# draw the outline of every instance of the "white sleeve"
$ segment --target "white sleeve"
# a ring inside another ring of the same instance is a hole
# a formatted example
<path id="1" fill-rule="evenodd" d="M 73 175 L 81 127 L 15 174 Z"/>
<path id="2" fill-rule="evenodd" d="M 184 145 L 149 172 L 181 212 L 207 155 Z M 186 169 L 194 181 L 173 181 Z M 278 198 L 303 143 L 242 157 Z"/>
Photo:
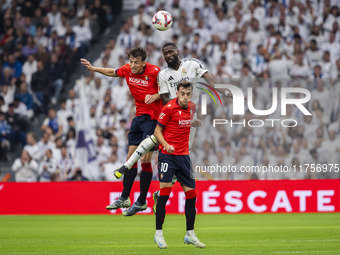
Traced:
<path id="1" fill-rule="evenodd" d="M 20 170 L 22 166 L 22 164 L 20 158 L 19 158 L 15 160 L 11 168 L 13 172 L 16 172 Z"/>
<path id="2" fill-rule="evenodd" d="M 44 120 L 42 125 L 44 126 L 48 126 L 49 124 L 49 119 L 48 118 L 44 118 L 46 119 Z"/>
<path id="3" fill-rule="evenodd" d="M 202 77 L 204 73 L 208 72 L 208 71 L 204 65 L 203 66 L 202 62 L 197 59 L 193 58 L 194 63 L 196 71 L 196 78 L 200 78 Z"/>
<path id="4" fill-rule="evenodd" d="M 166 80 L 165 81 L 163 74 L 162 76 L 162 71 L 158 73 L 158 79 L 157 77 L 158 85 L 158 92 L 160 95 L 163 94 L 169 93 L 170 95 L 170 93 Z"/>
<path id="5" fill-rule="evenodd" d="M 29 164 L 30 169 L 35 172 L 38 172 L 39 170 L 39 166 L 37 162 L 36 162 L 33 158 Z"/>

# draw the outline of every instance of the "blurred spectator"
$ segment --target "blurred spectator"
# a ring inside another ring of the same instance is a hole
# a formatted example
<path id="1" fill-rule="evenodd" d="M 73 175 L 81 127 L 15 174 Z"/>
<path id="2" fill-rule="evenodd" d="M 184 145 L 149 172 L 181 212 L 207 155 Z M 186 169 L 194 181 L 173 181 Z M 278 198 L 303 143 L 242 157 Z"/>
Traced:
<path id="1" fill-rule="evenodd" d="M 28 110 L 26 105 L 24 104 L 26 103 L 21 102 L 19 95 L 14 99 L 13 103 L 14 107 L 14 112 L 19 115 L 19 116 L 23 123 L 25 123 L 24 130 L 26 131 L 27 129 L 27 127 L 25 127 L 28 123 L 28 122 L 33 116 L 33 112 L 30 108 L 30 110 Z"/>
<path id="2" fill-rule="evenodd" d="M 84 175 L 83 177 L 82 172 L 80 168 L 76 168 L 75 170 L 75 174 L 68 180 L 73 181 L 88 181 L 88 180 Z"/>
<path id="3" fill-rule="evenodd" d="M 40 141 L 38 143 L 39 150 L 42 156 L 46 154 L 44 153 L 48 150 L 54 151 L 52 150 L 54 150 L 56 146 L 54 142 L 55 141 L 51 141 L 51 134 L 47 127 L 47 129 L 44 132 L 42 137 Z"/>
<path id="4" fill-rule="evenodd" d="M 32 35 L 29 35 L 27 38 L 27 44 L 23 47 L 22 52 L 24 56 L 28 57 L 29 55 L 33 55 L 37 53 L 37 47 L 35 43 Z"/>
<path id="5" fill-rule="evenodd" d="M 42 182 L 46 182 L 51 181 L 51 176 L 56 173 L 57 167 L 56 161 L 53 155 L 53 151 L 51 149 L 47 149 L 43 158 L 39 166 L 39 180 Z"/>
<path id="6" fill-rule="evenodd" d="M 80 49 L 79 47 L 80 55 L 82 56 L 88 51 L 91 39 L 92 39 L 92 34 L 88 26 L 85 26 L 83 17 L 82 17 L 78 19 L 78 25 L 77 25 L 73 27 L 73 30 L 77 39 L 80 44 Z"/>
<path id="7" fill-rule="evenodd" d="M 23 68 L 23 72 L 26 76 L 26 80 L 27 84 L 30 84 L 31 82 L 32 76 L 37 70 L 37 62 L 34 56 L 35 55 L 29 54 L 26 62 L 24 63 Z"/>
<path id="8" fill-rule="evenodd" d="M 0 161 L 9 161 L 8 154 L 7 154 L 10 148 L 10 141 L 11 127 L 7 122 L 5 118 L 5 114 L 1 111 L 0 112 Z"/>
<path id="9" fill-rule="evenodd" d="M 75 137 L 76 139 L 76 132 L 74 128 L 70 127 L 67 132 L 65 143 L 67 147 L 67 150 L 72 157 L 73 159 L 75 155 L 76 142 Z"/>
<path id="10" fill-rule="evenodd" d="M 6 119 L 7 123 L 11 126 L 11 130 L 10 139 L 12 146 L 16 143 L 20 143 L 25 146 L 26 140 L 26 135 L 27 127 L 27 123 L 26 119 L 21 117 L 18 113 L 15 112 L 15 106 L 12 102 L 8 107 L 8 110 L 6 114 Z"/>
<path id="11" fill-rule="evenodd" d="M 32 25 L 31 17 L 27 16 L 25 18 L 24 30 L 25 28 L 26 34 L 30 35 L 34 37 L 36 34 L 36 27 L 33 23 Z"/>
<path id="12" fill-rule="evenodd" d="M 117 181 L 116 177 L 115 179 L 112 173 L 112 169 L 116 169 L 119 168 L 122 163 L 118 161 L 118 158 L 116 154 L 114 153 L 112 153 L 108 159 L 107 161 L 103 162 L 102 163 L 101 167 L 103 179 L 107 181 Z"/>
<path id="13" fill-rule="evenodd" d="M 126 21 L 121 28 L 121 32 L 118 37 L 117 39 L 117 43 L 119 47 L 126 49 L 131 49 L 133 46 L 136 39 L 134 34 L 132 34 L 130 30 L 130 26 Z"/>
<path id="14" fill-rule="evenodd" d="M 57 162 L 57 168 L 58 180 L 61 181 L 66 181 L 73 176 L 72 170 L 73 168 L 73 160 L 70 154 L 68 153 L 67 148 L 66 146 L 62 146 L 61 149 L 61 157 Z"/>
<path id="15" fill-rule="evenodd" d="M 50 82 L 50 78 L 46 72 L 45 73 L 44 65 L 41 61 L 37 61 L 37 72 L 33 73 L 32 77 L 31 86 L 32 90 L 35 94 L 40 103 L 41 104 L 37 106 L 39 110 L 43 110 L 48 104 L 50 100 L 50 88 L 49 86 Z"/>
<path id="16" fill-rule="evenodd" d="M 3 113 L 7 112 L 8 106 L 9 105 L 6 105 L 3 97 L 1 95 L 0 97 L 0 111 L 5 112 Z"/>
<path id="17" fill-rule="evenodd" d="M 79 107 L 79 98 L 76 97 L 76 94 L 74 89 L 70 89 L 69 91 L 68 98 L 66 101 L 66 110 L 75 116 L 77 108 Z"/>
<path id="18" fill-rule="evenodd" d="M 27 144 L 24 146 L 23 150 L 27 151 L 30 156 L 37 162 L 39 163 L 42 158 L 43 153 L 41 152 L 38 144 L 36 140 L 36 136 L 33 132 L 29 132 L 26 136 L 26 140 Z"/>
<path id="19" fill-rule="evenodd" d="M 3 73 L 0 78 L 0 84 L 1 86 L 5 85 L 9 86 L 7 85 L 11 84 L 11 81 L 14 76 L 11 68 L 7 66 L 8 67 L 3 67 Z"/>
<path id="20" fill-rule="evenodd" d="M 25 111 L 26 113 L 25 115 L 28 119 L 29 121 L 34 116 L 33 107 L 34 102 L 33 101 L 33 97 L 31 93 L 28 90 L 26 82 L 22 82 L 20 85 L 18 93 L 14 96 L 17 98 L 19 98 L 20 102 L 24 104 L 26 106 L 26 110 L 20 109 L 20 111 Z"/>
<path id="21" fill-rule="evenodd" d="M 4 74 L 4 69 L 7 67 L 9 67 L 11 71 L 11 75 L 16 78 L 19 78 L 22 72 L 22 66 L 21 62 L 17 60 L 14 54 L 10 54 L 9 56 L 8 54 L 8 60 L 4 62 L 3 67 L 3 76 Z"/>
<path id="22" fill-rule="evenodd" d="M 12 170 L 15 174 L 15 181 L 18 182 L 36 182 L 38 178 L 38 170 L 39 172 L 38 163 L 33 159 L 32 159 L 28 152 L 24 149 L 21 154 L 21 157 L 15 160 L 12 166 Z"/>
<path id="23" fill-rule="evenodd" d="M 52 131 L 55 137 L 59 137 L 61 136 L 63 131 L 62 126 L 61 120 L 59 119 L 58 118 L 56 111 L 54 108 L 49 108 L 48 111 L 48 116 L 43 122 L 41 128 L 42 131 L 45 131 L 47 127 L 51 128 Z"/>
<path id="24" fill-rule="evenodd" d="M 51 55 L 50 63 L 46 66 L 46 71 L 48 75 L 54 91 L 54 95 L 51 99 L 51 103 L 54 105 L 56 104 L 64 84 L 64 68 L 63 64 L 59 61 L 57 55 L 53 53 Z"/>
<path id="25" fill-rule="evenodd" d="M 93 6 L 90 11 L 91 11 L 92 19 L 96 20 L 96 22 L 98 22 L 100 28 L 100 32 L 103 33 L 105 30 L 107 26 L 107 16 L 102 4 L 101 5 L 101 0 L 94 0 L 94 2 Z M 149 18 L 148 21 L 150 20 Z"/>
<path id="26" fill-rule="evenodd" d="M 290 74 L 292 78 L 306 78 L 310 76 L 311 72 L 309 65 L 306 63 L 304 63 L 304 56 L 302 52 L 298 52 L 300 53 L 297 53 L 296 59 L 293 65 L 292 65 Z"/>
<path id="27" fill-rule="evenodd" d="M 53 3 L 52 6 L 51 13 L 50 11 L 47 15 L 49 22 L 50 25 L 54 28 L 55 28 L 59 25 L 60 25 L 62 21 L 61 20 L 61 14 L 59 10 L 58 11 L 58 7 L 57 3 Z"/>

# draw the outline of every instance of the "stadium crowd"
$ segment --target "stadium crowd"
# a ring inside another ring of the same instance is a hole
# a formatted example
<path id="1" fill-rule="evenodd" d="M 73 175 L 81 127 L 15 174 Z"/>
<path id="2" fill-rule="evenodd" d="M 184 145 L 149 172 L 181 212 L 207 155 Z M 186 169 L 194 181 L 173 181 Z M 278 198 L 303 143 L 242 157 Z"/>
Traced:
<path id="1" fill-rule="evenodd" d="M 191 150 L 191 156 L 194 164 L 201 167 L 195 176 L 199 179 L 235 180 L 240 179 L 290 179 L 339 178 L 339 172 L 327 166 L 327 172 L 310 171 L 270 172 L 245 173 L 219 172 L 209 173 L 202 170 L 203 166 L 216 165 L 255 166 L 272 165 L 337 164 L 340 160 L 340 4 L 339 0 L 313 1 L 275 1 L 171 0 L 165 1 L 143 0 L 136 14 L 126 19 L 117 38 L 109 40 L 100 56 L 92 65 L 117 68 L 127 63 L 127 51 L 136 46 L 146 47 L 148 54 L 147 61 L 162 68 L 166 66 L 160 48 L 165 41 L 175 41 L 183 57 L 194 57 L 202 61 L 218 83 L 234 83 L 245 92 L 248 87 L 252 87 L 254 96 L 253 103 L 256 109 L 270 109 L 273 87 L 302 87 L 311 91 L 311 99 L 306 106 L 313 116 L 304 116 L 298 108 L 288 107 L 286 119 L 295 119 L 299 124 L 295 127 L 287 128 L 277 125 L 258 128 L 224 125 L 212 127 L 212 119 L 226 119 L 241 122 L 243 117 L 232 115 L 232 98 L 222 97 L 223 107 L 216 107 L 210 102 L 207 116 L 201 116 L 203 124 L 197 131 L 197 137 Z M 97 0 L 89 7 L 81 0 L 72 5 L 67 0 L 51 4 L 47 1 L 41 1 L 38 9 L 31 6 L 36 2 L 3 0 L 1 22 L 2 71 L 0 83 L 0 106 L 1 156 L 17 138 L 24 146 L 21 157 L 14 161 L 12 168 L 17 181 L 113 180 L 112 172 L 124 162 L 127 154 L 127 135 L 134 112 L 134 101 L 123 78 L 109 78 L 99 74 L 87 73 L 76 82 L 74 88 L 70 89 L 66 100 L 58 98 L 71 66 L 85 53 L 96 30 L 102 31 L 110 17 L 108 9 Z M 91 161 L 91 170 L 83 169 L 79 163 L 82 159 L 77 157 L 77 131 L 83 128 L 78 126 L 77 115 L 82 105 L 78 96 L 83 89 L 85 92 L 89 108 L 88 135 L 93 141 L 95 156 Z M 155 30 L 151 24 L 152 15 L 158 10 L 167 10 L 172 16 L 174 21 L 172 29 L 162 32 Z M 36 134 L 25 131 L 26 123 L 37 113 L 58 102 L 56 107 L 48 108 L 47 117 L 41 125 L 42 139 L 37 141 Z M 260 119 L 247 111 L 244 120 Z M 154 179 L 157 175 L 156 155 L 153 156 Z M 270 118 L 283 119 L 276 111 Z"/>

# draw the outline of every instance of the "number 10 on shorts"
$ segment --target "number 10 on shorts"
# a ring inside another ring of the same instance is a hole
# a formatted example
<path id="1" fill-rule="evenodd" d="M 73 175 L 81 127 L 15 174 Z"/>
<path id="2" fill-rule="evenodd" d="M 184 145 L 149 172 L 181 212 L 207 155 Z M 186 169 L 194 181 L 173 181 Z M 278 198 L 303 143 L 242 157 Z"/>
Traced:
<path id="1" fill-rule="evenodd" d="M 161 161 L 160 172 L 165 172 L 163 173 L 167 172 L 168 168 L 168 163 L 162 162 Z"/>

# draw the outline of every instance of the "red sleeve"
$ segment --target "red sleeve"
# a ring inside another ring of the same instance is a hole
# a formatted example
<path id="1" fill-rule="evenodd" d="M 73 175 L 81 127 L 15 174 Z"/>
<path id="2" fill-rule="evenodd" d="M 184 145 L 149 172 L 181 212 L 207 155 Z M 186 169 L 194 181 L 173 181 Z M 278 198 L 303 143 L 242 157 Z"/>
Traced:
<path id="1" fill-rule="evenodd" d="M 189 105 L 190 109 L 190 118 L 192 121 L 196 110 L 196 106 L 191 100 L 190 102 L 190 107 Z"/>
<path id="2" fill-rule="evenodd" d="M 159 116 L 158 120 L 158 124 L 163 127 L 165 127 L 168 123 L 170 119 L 171 115 L 171 107 L 168 107 L 171 105 L 167 105 L 165 106 L 164 106 Z"/>
<path id="3" fill-rule="evenodd" d="M 128 71 L 129 65 L 128 63 L 123 66 L 115 70 L 116 75 L 118 75 L 120 77 L 125 77 L 125 76 Z"/>

